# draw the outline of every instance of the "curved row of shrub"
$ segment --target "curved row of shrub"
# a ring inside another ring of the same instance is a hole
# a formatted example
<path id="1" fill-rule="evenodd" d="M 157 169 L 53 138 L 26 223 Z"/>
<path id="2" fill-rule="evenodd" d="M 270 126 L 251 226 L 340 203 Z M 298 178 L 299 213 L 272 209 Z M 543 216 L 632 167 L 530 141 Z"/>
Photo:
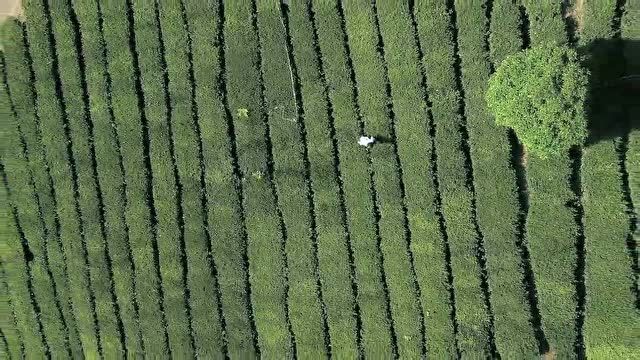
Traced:
<path id="1" fill-rule="evenodd" d="M 155 235 L 157 240 L 164 308 L 167 320 L 167 330 L 171 354 L 189 357 L 195 353 L 191 331 L 191 317 L 186 275 L 186 254 L 184 246 L 184 222 L 182 206 L 182 194 L 178 187 L 179 183 L 172 140 L 172 128 L 169 118 L 167 90 L 165 86 L 166 75 L 160 37 L 157 6 L 154 2 L 144 1 L 133 1 L 132 6 L 137 56 L 144 101 L 144 113 L 148 123 L 150 158 L 153 183 L 153 201 L 156 217 Z"/>
<path id="2" fill-rule="evenodd" d="M 617 137 L 622 136 L 626 120 L 620 99 L 624 98 L 611 89 L 597 90 L 607 82 L 622 76 L 624 65 L 622 57 L 612 58 L 617 54 L 621 54 L 620 42 L 614 42 L 613 20 L 616 15 L 616 3 L 590 3 L 585 6 L 578 44 L 588 50 L 587 64 L 591 73 L 591 86 L 596 87 L 591 93 L 591 102 L 588 111 L 591 124 L 604 124 L 609 131 L 613 129 L 615 138 L 602 139 L 586 147 L 583 152 L 582 175 L 586 253 L 585 282 L 587 296 L 585 313 L 584 338 L 587 358 L 632 357 L 637 348 L 637 334 L 640 330 L 640 319 L 635 308 L 635 294 L 631 290 L 633 283 L 631 260 L 627 252 L 628 218 L 625 214 L 620 174 L 618 165 L 619 157 L 616 147 Z M 604 129 L 592 126 L 592 137 L 598 137 Z"/>
<path id="3" fill-rule="evenodd" d="M 78 199 L 84 237 L 86 244 L 85 254 L 88 261 L 88 268 L 95 304 L 98 331 L 104 356 L 114 356 L 124 351 L 124 344 L 120 344 L 120 316 L 115 307 L 115 296 L 112 292 L 112 271 L 108 263 L 104 225 L 101 212 L 102 205 L 95 175 L 93 145 L 88 126 L 88 104 L 85 100 L 82 84 L 83 80 L 76 50 L 74 26 L 69 17 L 69 5 L 65 2 L 52 2 L 49 13 L 52 24 L 52 31 L 56 47 L 55 51 L 59 72 L 66 119 L 69 129 L 76 175 Z"/>
<path id="4" fill-rule="evenodd" d="M 372 167 L 367 150 L 357 144 L 363 125 L 353 81 L 353 71 L 345 39 L 346 35 L 342 9 L 337 1 L 315 1 L 314 7 L 319 49 L 328 89 L 343 184 L 344 196 L 353 252 L 358 294 L 357 300 L 361 310 L 362 340 L 371 349 L 375 333 L 367 333 L 365 325 L 378 331 L 389 332 L 387 323 L 391 321 L 392 351 L 396 348 L 399 356 L 420 356 L 423 351 L 423 330 L 422 316 L 407 242 L 399 179 L 381 179 L 379 173 L 371 177 Z M 380 274 L 368 274 L 378 262 Z M 377 299 L 369 296 L 370 290 L 379 291 Z M 344 39 L 339 45 L 335 45 L 337 39 Z M 393 175 L 395 167 L 388 168 Z M 372 284 L 383 288 L 371 288 Z M 373 320 L 378 322 L 374 325 L 370 324 Z"/>
<path id="5" fill-rule="evenodd" d="M 425 324 L 420 285 L 416 275 L 415 263 L 417 257 L 421 260 L 422 253 L 416 255 L 413 251 L 420 251 L 419 239 L 410 227 L 408 211 L 406 207 L 405 190 L 398 159 L 397 146 L 395 142 L 384 144 L 378 144 L 370 150 L 370 163 L 377 204 L 381 249 L 390 305 L 390 316 L 393 326 L 394 335 L 400 355 L 412 356 L 412 351 L 415 355 L 424 351 Z M 354 20 L 361 22 L 350 26 L 359 26 L 362 32 L 367 35 L 364 39 L 359 35 L 355 41 L 353 32 L 349 42 L 355 83 L 351 85 L 357 88 L 357 107 L 363 131 L 381 138 L 395 139 L 394 119 L 390 117 L 390 109 L 385 106 L 391 102 L 386 92 L 388 81 L 385 71 L 382 55 L 376 48 L 378 34 L 372 6 L 363 7 L 364 2 L 356 3 L 352 2 L 344 8 L 355 7 L 345 11 L 349 13 L 358 12 L 358 17 Z M 362 40 L 367 41 L 367 45 L 363 46 Z M 358 43 L 359 48 L 351 50 Z M 349 24 L 345 18 L 345 28 Z M 444 259 L 440 257 L 441 263 L 444 264 Z M 365 71 L 359 74 L 356 70 Z M 371 59 L 366 58 L 372 55 Z"/>
<path id="6" fill-rule="evenodd" d="M 292 2 L 290 6 L 289 19 L 292 47 L 301 87 L 302 108 L 307 144 L 316 223 L 319 272 L 331 347 L 331 355 L 349 357 L 358 354 L 358 316 L 362 314 L 362 337 L 365 338 L 369 329 L 369 305 L 377 301 L 381 293 L 374 292 L 377 286 L 356 275 L 359 283 L 357 295 L 368 294 L 372 295 L 369 304 L 360 303 L 359 309 L 357 308 L 354 285 L 351 241 L 356 242 L 354 229 L 362 230 L 363 241 L 371 244 L 376 235 L 363 229 L 369 228 L 361 225 L 356 218 L 347 219 L 344 211 L 349 208 L 341 195 L 340 174 L 345 182 L 348 177 L 339 166 L 339 152 L 334 134 L 334 114 L 329 102 L 322 60 L 318 45 L 318 35 L 314 21 L 322 21 L 314 14 L 311 2 Z M 369 276 L 375 279 L 379 275 L 377 259 L 372 258 Z M 382 314 L 384 307 L 376 307 Z M 351 211 L 355 214 L 366 214 Z"/>
<path id="7" fill-rule="evenodd" d="M 42 225 L 38 203 L 26 164 L 24 149 L 20 144 L 18 128 L 13 123 L 6 128 L 7 140 L 6 147 L 12 146 L 12 149 L 4 149 L 2 158 L 9 194 L 6 206 L 10 206 L 21 231 L 17 243 L 11 244 L 23 249 L 26 266 L 26 281 L 31 283 L 32 301 L 37 304 L 37 314 L 45 343 L 45 352 L 50 355 L 69 356 L 70 350 L 67 338 L 67 332 L 53 283 L 47 263 Z"/>
<path id="8" fill-rule="evenodd" d="M 17 117 L 20 134 L 29 153 L 28 164 L 31 174 L 45 228 L 45 249 L 51 273 L 58 295 L 58 300 L 62 308 L 63 316 L 66 321 L 72 354 L 79 354 L 83 351 L 71 306 L 69 283 L 67 276 L 67 269 L 59 236 L 59 226 L 51 178 L 46 163 L 46 157 L 44 146 L 40 140 L 41 136 L 36 114 L 31 71 L 25 51 L 26 47 L 23 36 L 23 26 L 16 21 L 8 21 L 5 25 L 6 32 L 4 34 L 7 41 L 3 44 L 7 61 L 6 76 L 7 86 L 11 88 L 12 105 Z M 50 264 L 60 264 L 55 267 Z"/>
<path id="9" fill-rule="evenodd" d="M 382 138 L 389 138 L 397 144 L 391 145 L 377 145 L 371 151 L 376 174 L 388 168 L 404 182 L 404 200 L 401 193 L 392 194 L 379 188 L 382 201 L 403 201 L 406 211 L 410 250 L 410 255 L 415 265 L 415 279 L 405 278 L 404 282 L 415 281 L 418 285 L 420 298 L 396 293 L 421 308 L 424 324 L 413 323 L 414 331 L 424 327 L 427 353 L 433 356 L 456 353 L 451 306 L 448 292 L 445 248 L 436 207 L 436 193 L 433 170 L 430 166 L 432 144 L 429 137 L 426 107 L 424 103 L 424 91 L 420 83 L 421 76 L 418 57 L 401 55 L 408 46 L 417 55 L 411 24 L 411 18 L 406 3 L 398 6 L 380 2 L 374 10 L 368 2 L 345 4 L 347 27 L 352 33 L 350 40 L 360 103 L 366 127 Z M 398 322 L 405 310 L 399 310 L 392 307 L 394 322 Z M 390 281 L 392 305 L 395 300 L 392 283 L 398 277 L 387 276 Z M 375 47 L 379 40 L 384 43 L 384 55 Z M 384 202 L 381 206 L 383 219 L 386 215 Z M 414 316 L 418 309 L 414 309 L 405 315 Z M 385 259 L 394 250 L 388 249 L 385 253 Z M 388 94 L 380 84 L 388 84 Z M 401 329 L 396 327 L 398 337 L 402 336 Z M 422 339 L 414 339 L 420 347 Z M 367 35 L 355 37 L 357 33 Z M 419 347 L 412 351 L 423 351 Z M 408 275 L 414 272 L 405 270 Z"/>
<path id="10" fill-rule="evenodd" d="M 11 298 L 14 296 L 10 293 L 7 281 L 7 265 L 3 264 L 8 260 L 3 260 L 0 264 L 0 310 L 5 316 L 0 320 L 1 336 L 0 354 L 8 358 L 23 358 L 23 342 L 18 321 L 18 315 L 14 305 L 17 302 Z M 12 245 L 15 245 L 15 241 L 17 233 L 14 228 L 8 229 L 9 224 L 4 225 L 8 219 L 8 214 L 0 214 L 0 225 L 3 229 L 3 234 L 10 234 Z M 5 249 L 0 250 L 0 259 L 5 259 L 9 257 L 9 251 L 7 251 L 5 243 Z M 0 194 L 0 200 L 8 201 L 5 196 Z M 23 311 L 27 309 L 22 308 L 17 311 Z M 11 259 L 8 261 L 15 261 Z"/>
<path id="11" fill-rule="evenodd" d="M 38 317 L 33 305 L 31 295 L 31 281 L 29 277 L 29 271 L 25 263 L 25 254 L 21 251 L 20 236 L 15 219 L 13 208 L 10 212 L 8 206 L 3 206 L 0 210 L 0 227 L 5 235 L 6 242 L 1 251 L 0 256 L 2 260 L 0 266 L 1 274 L 6 282 L 7 293 L 10 297 L 11 305 L 14 311 L 16 332 L 15 337 L 11 338 L 11 334 L 3 328 L 3 333 L 7 338 L 9 355 L 15 358 L 27 357 L 44 358 L 48 351 Z M 6 183 L 3 182 L 0 197 L 4 205 L 9 203 Z M 30 344 L 24 347 L 23 344 Z M 5 175 L 3 170 L 2 175 Z"/>
<path id="12" fill-rule="evenodd" d="M 122 166 L 124 172 L 126 200 L 125 207 L 125 218 L 129 233 L 129 242 L 136 275 L 136 293 L 139 307 L 139 321 L 145 352 L 150 356 L 165 357 L 168 353 L 164 315 L 162 310 L 160 281 L 155 261 L 155 241 L 152 224 L 151 193 L 151 174 L 146 163 L 145 139 L 144 118 L 139 107 L 137 90 L 135 84 L 137 77 L 131 45 L 133 35 L 129 23 L 126 0 L 102 2 L 98 11 L 104 24 L 102 30 L 106 55 L 106 64 L 109 77 L 108 87 L 114 124 L 121 154 Z"/>
<path id="13" fill-rule="evenodd" d="M 38 281 L 32 278 L 32 273 L 25 250 L 26 234 L 20 225 L 16 209 L 12 203 L 9 194 L 9 177 L 6 171 L 12 171 L 12 162 L 20 168 L 26 169 L 20 160 L 25 161 L 22 148 L 19 143 L 20 138 L 17 126 L 17 120 L 12 112 L 7 111 L 4 126 L 0 135 L 2 156 L 0 170 L 2 185 L 0 189 L 0 200 L 3 205 L 0 209 L 0 226 L 4 240 L 0 245 L 0 255 L 2 274 L 2 282 L 6 284 L 12 307 L 14 312 L 16 329 L 20 332 L 20 338 L 15 338 L 15 342 L 27 343 L 31 345 L 24 348 L 24 356 L 43 357 L 49 351 L 43 331 L 39 312 L 42 308 L 34 298 L 33 285 Z M 13 110 L 5 79 L 6 71 L 3 61 L 0 100 L 1 109 Z M 12 52 L 9 41 L 3 43 L 5 52 Z M 6 27 L 20 25 L 9 23 L 2 25 Z M 20 187 L 28 189 L 23 182 Z M 2 28 L 5 35 L 8 28 Z M 29 203 L 22 203 L 22 206 L 29 206 Z M 17 353 L 12 349 L 11 354 Z"/>
<path id="14" fill-rule="evenodd" d="M 247 240 L 243 220 L 239 182 L 234 173 L 234 146 L 229 136 L 227 120 L 232 121 L 226 114 L 221 80 L 222 72 L 220 55 L 223 38 L 221 12 L 218 4 L 211 4 L 197 0 L 188 0 L 183 2 L 190 34 L 195 84 L 195 99 L 197 106 L 204 165 L 204 176 L 208 207 L 208 221 L 212 252 L 217 271 L 221 305 L 224 318 L 227 352 L 229 356 L 243 358 L 256 356 L 256 337 L 249 296 L 248 271 L 246 262 Z"/>
<path id="15" fill-rule="evenodd" d="M 273 182 L 270 172 L 267 155 L 269 148 L 262 104 L 260 61 L 258 36 L 252 23 L 253 9 L 251 1 L 225 2 L 224 23 L 226 78 L 228 97 L 228 105 L 233 114 L 234 135 L 238 151 L 238 162 L 243 184 L 243 197 L 248 243 L 249 278 L 251 286 L 251 298 L 257 331 L 260 354 L 267 357 L 287 357 L 292 355 L 292 340 L 288 329 L 286 307 L 286 273 L 283 249 L 283 237 L 272 190 Z"/>
<path id="16" fill-rule="evenodd" d="M 26 25 L 26 29 L 33 66 L 36 110 L 41 139 L 44 146 L 47 162 L 49 167 L 56 204 L 59 224 L 59 235 L 62 243 L 63 255 L 68 270 L 67 274 L 74 313 L 84 353 L 99 354 L 100 347 L 95 320 L 95 311 L 87 266 L 85 239 L 82 234 L 83 226 L 78 207 L 76 175 L 72 157 L 71 140 L 68 136 L 62 98 L 58 97 L 57 89 L 56 63 L 54 59 L 53 46 L 50 42 L 51 24 L 45 12 L 45 3 L 35 0 L 25 3 L 25 14 L 29 19 Z"/>
<path id="17" fill-rule="evenodd" d="M 395 139 L 395 135 L 386 86 L 388 82 L 383 56 L 377 47 L 378 41 L 377 19 L 370 2 L 366 1 L 349 1 L 342 3 L 344 14 L 344 24 L 348 39 L 353 76 L 357 90 L 358 113 L 364 134 L 381 139 Z M 369 151 L 370 170 L 377 197 L 381 243 L 391 237 L 406 243 L 408 232 L 406 226 L 407 216 L 403 213 L 405 205 L 401 189 L 402 180 L 397 159 L 397 149 L 395 144 L 376 144 Z M 371 324 L 366 324 L 373 329 L 363 338 L 365 355 L 384 354 L 391 356 L 397 351 L 396 331 L 392 325 L 395 321 L 389 304 L 385 304 L 387 315 L 380 313 L 376 314 L 378 318 Z M 402 276 L 409 277 L 420 270 L 408 268 Z M 382 273 L 386 278 L 379 281 L 387 281 L 393 277 L 393 273 Z M 386 252 L 384 271 L 389 265 L 390 259 Z M 398 251 L 397 255 L 406 259 L 407 251 Z M 415 261 L 416 247 L 411 249 Z M 400 249 L 406 248 L 406 244 L 401 243 Z M 409 311 L 404 315 L 411 316 L 413 312 Z M 386 299 L 381 299 L 388 301 L 389 294 L 385 294 Z M 423 312 L 428 312 L 423 303 Z M 412 236 L 420 235 L 413 232 Z M 390 215 L 390 220 L 385 218 Z"/>
<path id="18" fill-rule="evenodd" d="M 318 285 L 317 260 L 314 248 L 316 237 L 312 206 L 307 177 L 308 161 L 302 131 L 301 119 L 298 117 L 294 86 L 294 64 L 290 63 L 284 20 L 281 16 L 280 0 L 258 1 L 257 8 L 257 20 L 261 42 L 262 68 L 265 92 L 265 110 L 267 114 L 274 161 L 274 179 L 278 196 L 278 200 L 286 230 L 285 246 L 288 269 L 288 307 L 292 329 L 295 339 L 297 355 L 301 357 L 326 357 L 324 324 Z"/>
<path id="19" fill-rule="evenodd" d="M 484 98 L 491 69 L 486 43 L 487 18 L 485 4 L 460 1 L 456 3 L 459 54 L 461 59 L 461 82 L 464 93 L 465 114 L 469 136 L 470 153 L 473 160 L 473 171 L 475 191 L 477 199 L 477 221 L 484 237 L 489 287 L 495 320 L 495 340 L 498 353 L 502 356 L 518 358 L 536 356 L 538 349 L 532 326 L 529 322 L 529 309 L 518 248 L 519 204 L 515 171 L 511 164 L 511 149 L 507 129 L 497 127 L 488 112 Z M 519 30 L 519 12 L 516 4 L 505 2 L 494 2 L 491 17 L 491 45 L 499 45 L 491 51 L 501 56 L 518 51 L 521 46 Z M 425 18 L 424 24 L 439 26 L 439 32 L 446 28 L 446 13 L 441 10 L 439 22 L 433 13 Z M 437 30 L 432 27 L 425 29 L 423 38 L 432 47 L 439 43 L 433 35 Z M 450 73 L 453 78 L 453 70 L 441 72 Z M 449 45 L 449 54 L 454 50 Z M 448 43 L 452 37 L 448 34 Z M 435 9 L 432 4 L 428 9 Z M 450 63 L 454 60 L 449 55 Z M 436 103 L 436 96 L 431 99 Z"/>
<path id="20" fill-rule="evenodd" d="M 463 127 L 467 126 L 461 113 L 461 95 L 456 83 L 454 64 L 454 49 L 452 31 L 447 28 L 457 26 L 446 21 L 450 15 L 446 8 L 424 2 L 416 5 L 416 15 L 417 31 L 423 56 L 422 63 L 425 72 L 427 92 L 430 104 L 429 115 L 432 119 L 437 160 L 439 187 L 442 199 L 442 210 L 446 224 L 446 229 L 451 249 L 451 266 L 453 270 L 453 284 L 456 296 L 456 313 L 458 325 L 458 343 L 461 354 L 489 353 L 493 344 L 491 344 L 490 311 L 486 306 L 483 294 L 480 276 L 482 269 L 478 260 L 482 255 L 483 240 L 477 237 L 483 236 L 476 231 L 473 209 L 473 189 L 470 183 L 475 168 L 470 168 L 472 160 L 465 157 L 473 156 L 473 160 L 478 160 L 474 138 L 470 138 L 472 155 L 465 153 L 464 149 L 467 145 L 463 136 Z M 461 8 L 462 16 L 467 16 L 461 3 L 455 2 L 456 9 Z M 434 12 L 429 13 L 417 10 L 429 8 Z M 478 135 L 470 130 L 471 136 Z M 475 23 L 475 27 L 485 25 Z M 440 41 L 435 42 L 436 36 Z M 470 123 L 470 127 L 476 124 Z"/>
<path id="21" fill-rule="evenodd" d="M 555 158 L 542 159 L 533 155 L 529 156 L 525 154 L 529 195 L 529 214 L 527 220 L 527 233 L 531 256 L 532 267 L 535 275 L 543 328 L 551 350 L 561 356 L 571 356 L 577 336 L 575 324 L 577 300 L 574 273 L 577 257 L 576 252 L 577 226 L 571 206 L 577 201 L 571 188 L 572 162 L 568 153 Z M 524 1 L 530 23 L 531 46 L 554 42 L 566 44 L 568 40 L 561 12 L 561 1 L 548 2 Z"/>
<path id="22" fill-rule="evenodd" d="M 102 196 L 107 245 L 113 270 L 114 290 L 122 321 L 127 352 L 133 354 L 142 353 L 142 346 L 138 314 L 135 282 L 136 276 L 131 256 L 128 229 L 124 214 L 127 201 L 124 190 L 125 183 L 120 150 L 113 120 L 109 95 L 109 78 L 106 72 L 106 60 L 104 52 L 104 41 L 101 31 L 101 21 L 96 1 L 72 1 L 74 15 L 78 21 L 82 50 L 81 56 L 83 60 L 89 107 L 89 122 L 90 134 L 93 138 L 98 182 Z"/>
<path id="23" fill-rule="evenodd" d="M 199 121 L 192 81 L 192 65 L 190 61 L 190 41 L 184 21 L 180 2 L 167 2 L 159 5 L 161 31 L 165 48 L 164 56 L 166 60 L 168 75 L 168 87 L 170 102 L 170 117 L 176 163 L 182 195 L 182 211 L 184 222 L 184 238 L 188 268 L 187 275 L 187 282 L 191 299 L 190 303 L 196 351 L 204 356 L 223 356 L 222 324 L 220 319 L 213 275 L 213 262 L 208 254 L 209 238 L 206 215 L 207 207 L 204 189 L 202 161 L 202 143 L 200 138 Z"/>

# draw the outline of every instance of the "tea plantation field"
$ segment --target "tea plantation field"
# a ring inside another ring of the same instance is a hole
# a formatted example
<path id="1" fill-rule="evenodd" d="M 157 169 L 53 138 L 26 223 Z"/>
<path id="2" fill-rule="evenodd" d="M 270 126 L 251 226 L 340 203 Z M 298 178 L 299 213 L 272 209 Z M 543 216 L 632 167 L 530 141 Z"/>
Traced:
<path id="1" fill-rule="evenodd" d="M 539 358 L 640 359 L 640 306 L 638 253 L 640 188 L 640 96 L 632 84 L 620 90 L 622 81 L 640 75 L 640 0 L 23 0 L 23 15 L 1 23 L 0 152 L 0 359 L 118 359 L 122 358 L 179 359 L 360 359 Z M 577 48 L 591 73 L 588 115 L 591 133 L 587 144 L 546 160 L 527 153 L 512 131 L 496 125 L 484 101 L 489 77 L 502 60 L 522 49 L 554 42 Z M 358 145 L 359 136 L 374 136 L 377 142 L 367 147 Z"/>

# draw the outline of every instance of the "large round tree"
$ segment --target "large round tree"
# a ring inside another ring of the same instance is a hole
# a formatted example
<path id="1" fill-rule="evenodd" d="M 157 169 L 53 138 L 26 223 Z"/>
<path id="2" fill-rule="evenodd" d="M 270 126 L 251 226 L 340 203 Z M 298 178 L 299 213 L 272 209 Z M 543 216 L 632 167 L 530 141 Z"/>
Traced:
<path id="1" fill-rule="evenodd" d="M 587 94 L 588 72 L 580 64 L 577 53 L 566 46 L 547 45 L 526 50 L 508 57 L 503 61 L 490 79 L 486 96 L 489 108 L 495 117 L 497 124 L 507 126 L 513 129 L 528 151 L 544 158 L 562 153 L 576 145 L 582 145 L 587 135 L 587 124 L 585 116 L 585 99 Z"/>

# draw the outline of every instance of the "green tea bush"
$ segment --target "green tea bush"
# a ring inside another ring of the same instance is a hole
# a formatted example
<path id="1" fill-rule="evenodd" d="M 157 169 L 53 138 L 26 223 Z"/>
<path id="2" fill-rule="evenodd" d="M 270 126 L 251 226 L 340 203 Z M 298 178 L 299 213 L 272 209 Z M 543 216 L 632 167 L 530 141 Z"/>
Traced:
<path id="1" fill-rule="evenodd" d="M 220 57 L 222 43 L 221 38 L 220 16 L 221 10 L 218 5 L 196 0 L 183 1 L 192 45 L 193 69 L 195 93 L 200 131 L 208 211 L 208 222 L 213 258 L 217 271 L 221 305 L 224 316 L 226 346 L 228 357 L 251 358 L 256 357 L 255 335 L 251 317 L 248 281 L 248 271 L 244 258 L 246 251 L 246 236 L 243 222 L 241 200 L 233 168 L 233 157 L 232 140 L 228 135 L 227 115 L 224 106 L 223 97 L 219 95 L 222 90 L 220 79 L 222 72 Z"/>
<path id="2" fill-rule="evenodd" d="M 235 141 L 237 145 L 238 164 L 243 178 L 242 186 L 247 236 L 247 253 L 249 264 L 249 279 L 251 286 L 251 299 L 255 324 L 258 334 L 258 343 L 261 355 L 265 357 L 292 357 L 293 343 L 287 322 L 286 265 L 284 255 L 282 251 L 284 239 L 273 194 L 273 184 L 269 171 L 267 130 L 262 105 L 261 80 L 261 63 L 258 34 L 250 22 L 255 10 L 250 1 L 233 1 L 224 3 L 224 26 L 226 77 L 226 87 L 229 109 L 247 109 L 235 114 L 233 120 Z"/>
<path id="3" fill-rule="evenodd" d="M 280 2 L 276 0 L 270 0 L 257 3 L 257 22 L 260 34 L 262 54 L 262 69 L 265 88 L 265 100 L 268 113 L 268 124 L 271 134 L 274 163 L 274 177 L 279 203 L 287 233 L 285 248 L 289 273 L 288 279 L 289 283 L 288 292 L 290 320 L 296 343 L 297 356 L 303 358 L 315 358 L 325 356 L 324 341 L 325 332 L 319 295 L 319 287 L 312 284 L 318 284 L 317 259 L 313 245 L 317 238 L 312 231 L 312 204 L 308 195 L 309 186 L 305 164 L 308 160 L 304 141 L 302 124 L 296 113 L 297 106 L 293 84 L 293 64 L 288 59 L 286 32 L 281 15 Z"/>
<path id="4" fill-rule="evenodd" d="M 89 105 L 89 115 L 88 120 L 93 140 L 96 171 L 102 197 L 106 239 L 113 273 L 113 285 L 121 319 L 127 353 L 132 354 L 142 353 L 142 342 L 136 305 L 137 300 L 135 283 L 136 277 L 132 262 L 128 230 L 124 215 L 126 203 L 124 174 L 121 165 L 121 154 L 118 147 L 118 140 L 112 116 L 108 85 L 109 78 L 106 73 L 106 59 L 104 55 L 104 41 L 100 28 L 100 16 L 97 3 L 92 1 L 74 1 L 72 3 L 73 12 L 77 17 L 81 37 L 82 55 L 85 67 L 84 77 Z"/>
<path id="5" fill-rule="evenodd" d="M 322 54 L 318 54 L 314 45 L 314 28 L 307 4 L 303 2 L 292 2 L 290 8 L 291 42 L 300 80 L 303 110 L 304 114 L 303 119 L 306 131 L 311 183 L 315 208 L 316 220 L 318 265 L 332 354 L 349 354 L 355 349 L 357 324 L 354 308 L 356 299 L 352 290 L 351 268 L 346 225 L 342 220 L 338 176 L 344 174 L 345 187 L 364 180 L 364 176 L 356 179 L 353 171 L 357 171 L 352 165 L 355 161 L 345 161 L 339 170 L 335 165 L 336 143 L 332 142 L 331 128 L 334 124 L 329 115 L 329 104 L 325 93 L 327 84 L 322 77 L 322 66 L 326 64 L 326 60 L 321 66 L 320 59 Z M 379 276 L 378 258 L 366 254 L 358 253 L 354 248 L 355 267 L 357 272 L 359 260 L 366 258 L 372 265 L 366 279 L 356 276 L 366 286 L 358 286 L 358 295 L 362 295 L 365 288 L 370 296 L 368 301 L 359 302 L 362 318 L 362 333 L 364 339 L 370 331 L 369 315 L 381 308 L 370 311 L 381 298 L 382 289 Z M 370 226 L 371 214 L 367 203 L 353 204 L 345 194 L 345 207 L 360 215 L 348 218 L 349 233 L 354 247 L 356 240 L 355 229 L 364 236 L 360 239 L 373 253 L 374 247 L 368 239 L 376 239 Z M 350 206 L 361 206 L 356 209 Z"/>

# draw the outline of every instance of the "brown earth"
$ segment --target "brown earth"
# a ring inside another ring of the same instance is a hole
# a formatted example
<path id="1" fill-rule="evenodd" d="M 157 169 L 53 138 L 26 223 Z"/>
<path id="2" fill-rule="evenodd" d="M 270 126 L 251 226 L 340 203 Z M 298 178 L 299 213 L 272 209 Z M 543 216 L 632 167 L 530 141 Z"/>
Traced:
<path id="1" fill-rule="evenodd" d="M 583 25 L 584 7 L 585 0 L 576 0 L 573 2 L 573 6 L 567 8 L 565 15 L 565 17 L 570 18 L 575 22 L 576 27 L 576 31 L 579 33 L 582 29 Z"/>
<path id="2" fill-rule="evenodd" d="M 556 352 L 552 349 L 553 350 L 550 350 L 546 353 L 541 356 L 542 359 L 545 360 L 554 360 L 558 357 L 557 356 Z"/>
<path id="3" fill-rule="evenodd" d="M 4 20 L 9 17 L 19 17 L 22 15 L 22 11 L 21 0 L 0 0 L 0 22 Z"/>

